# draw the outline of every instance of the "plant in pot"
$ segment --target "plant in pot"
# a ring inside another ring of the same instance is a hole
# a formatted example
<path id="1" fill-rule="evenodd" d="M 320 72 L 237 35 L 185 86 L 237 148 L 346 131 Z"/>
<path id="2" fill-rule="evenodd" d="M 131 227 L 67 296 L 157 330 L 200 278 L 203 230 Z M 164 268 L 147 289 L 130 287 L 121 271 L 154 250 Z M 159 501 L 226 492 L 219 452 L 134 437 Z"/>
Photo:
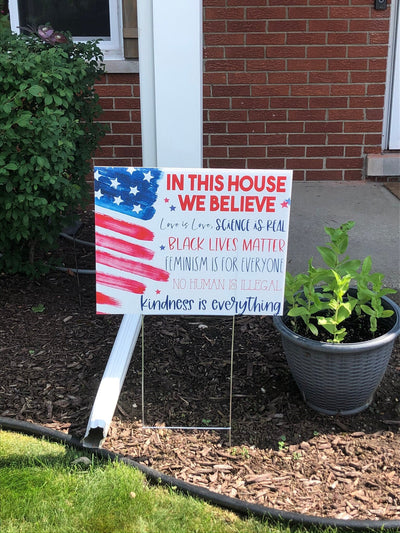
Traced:
<path id="1" fill-rule="evenodd" d="M 11 273 L 21 272 L 33 276 L 46 269 L 47 252 L 57 246 L 59 233 L 70 221 L 65 219 L 84 207 L 89 198 L 89 189 L 86 179 L 91 170 L 91 157 L 105 131 L 104 125 L 95 120 L 101 112 L 94 86 L 95 81 L 103 75 L 102 54 L 95 41 L 75 43 L 68 37 L 47 25 L 28 29 L 28 34 L 16 35 L 6 28 L 0 28 L 0 271 Z"/>
<path id="2" fill-rule="evenodd" d="M 316 247 L 326 266 L 319 268 L 313 267 L 313 258 L 309 260 L 307 271 L 296 275 L 286 274 L 285 291 L 285 306 L 283 316 L 274 317 L 274 323 L 281 335 L 283 346 L 290 370 L 307 404 L 319 412 L 330 415 L 339 414 L 348 415 L 358 413 L 369 406 L 386 370 L 393 348 L 394 342 L 400 331 L 400 308 L 386 295 L 396 293 L 393 289 L 383 288 L 384 274 L 371 272 L 372 264 L 370 255 L 362 261 L 351 259 L 345 254 L 348 246 L 348 233 L 355 223 L 350 221 L 337 228 L 324 227 L 330 239 L 326 245 Z"/>

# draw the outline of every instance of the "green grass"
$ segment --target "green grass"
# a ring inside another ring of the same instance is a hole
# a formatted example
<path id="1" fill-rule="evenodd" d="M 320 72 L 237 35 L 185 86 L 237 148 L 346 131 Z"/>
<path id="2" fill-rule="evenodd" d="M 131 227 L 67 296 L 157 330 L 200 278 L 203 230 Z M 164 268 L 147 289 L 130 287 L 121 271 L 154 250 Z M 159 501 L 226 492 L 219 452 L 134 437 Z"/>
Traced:
<path id="1" fill-rule="evenodd" d="M 291 529 L 285 525 L 275 525 L 262 522 L 253 518 L 243 519 L 234 514 L 161 486 L 151 486 L 140 472 L 120 462 L 105 462 L 93 457 L 88 464 L 72 462 L 83 454 L 75 450 L 44 440 L 0 430 L 0 529 L 1 533 L 158 533 L 296 533 L 307 531 L 303 528 Z"/>

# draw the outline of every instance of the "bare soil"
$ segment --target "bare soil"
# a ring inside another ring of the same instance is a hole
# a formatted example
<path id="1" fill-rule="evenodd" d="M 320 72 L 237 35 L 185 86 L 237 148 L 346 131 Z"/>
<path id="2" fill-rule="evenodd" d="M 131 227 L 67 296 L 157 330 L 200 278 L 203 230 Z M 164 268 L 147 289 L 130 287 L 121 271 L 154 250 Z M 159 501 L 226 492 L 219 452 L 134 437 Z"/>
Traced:
<path id="1" fill-rule="evenodd" d="M 144 319 L 144 423 L 148 426 L 202 426 L 205 430 L 142 429 L 142 348 L 139 340 L 133 356 L 110 430 L 103 447 L 130 457 L 162 472 L 220 493 L 268 507 L 332 518 L 381 520 L 400 518 L 400 347 L 397 343 L 386 374 L 370 407 L 362 413 L 349 417 L 319 415 L 305 405 L 288 369 L 278 334 L 270 317 L 237 317 L 235 321 L 233 360 L 231 446 L 228 431 L 208 428 L 229 426 L 232 318 L 205 317 L 153 316 Z M 38 281 L 30 281 L 21 276 L 0 275 L 0 416 L 25 420 L 83 437 L 96 393 L 122 317 L 95 314 L 95 279 L 93 275 L 53 270 Z M 60 238 L 60 248 L 56 253 L 68 268 L 94 269 L 94 249 Z M 94 242 L 92 213 L 82 214 L 83 225 L 76 237 Z"/>

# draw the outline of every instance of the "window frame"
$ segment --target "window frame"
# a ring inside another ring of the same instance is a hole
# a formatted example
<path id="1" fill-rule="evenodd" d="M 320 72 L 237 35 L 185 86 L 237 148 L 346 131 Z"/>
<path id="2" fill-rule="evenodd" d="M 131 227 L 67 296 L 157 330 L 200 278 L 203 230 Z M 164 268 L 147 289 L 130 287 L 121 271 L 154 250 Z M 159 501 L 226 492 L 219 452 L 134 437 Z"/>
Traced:
<path id="1" fill-rule="evenodd" d="M 122 5 L 122 0 L 108 0 L 109 4 L 110 26 L 110 30 L 111 40 L 102 40 L 100 37 L 99 46 L 104 55 L 104 59 L 108 65 L 109 61 L 124 61 L 123 30 Z M 11 30 L 16 33 L 20 33 L 20 28 L 18 6 L 18 0 L 10 0 L 9 5 L 10 20 Z M 93 37 L 78 36 L 80 37 L 72 37 L 75 42 L 86 41 L 97 38 Z"/>

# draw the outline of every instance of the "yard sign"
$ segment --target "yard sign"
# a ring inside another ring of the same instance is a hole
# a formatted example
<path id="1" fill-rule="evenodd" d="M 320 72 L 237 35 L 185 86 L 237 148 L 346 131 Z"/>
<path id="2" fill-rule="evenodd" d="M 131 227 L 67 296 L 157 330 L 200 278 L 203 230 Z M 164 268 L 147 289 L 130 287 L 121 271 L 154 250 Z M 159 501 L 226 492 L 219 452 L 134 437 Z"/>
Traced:
<path id="1" fill-rule="evenodd" d="M 292 177 L 292 171 L 274 170 L 250 170 L 157 168 L 95 167 L 96 273 L 97 312 L 117 314 L 242 315 L 282 315 L 283 306 Z"/>

